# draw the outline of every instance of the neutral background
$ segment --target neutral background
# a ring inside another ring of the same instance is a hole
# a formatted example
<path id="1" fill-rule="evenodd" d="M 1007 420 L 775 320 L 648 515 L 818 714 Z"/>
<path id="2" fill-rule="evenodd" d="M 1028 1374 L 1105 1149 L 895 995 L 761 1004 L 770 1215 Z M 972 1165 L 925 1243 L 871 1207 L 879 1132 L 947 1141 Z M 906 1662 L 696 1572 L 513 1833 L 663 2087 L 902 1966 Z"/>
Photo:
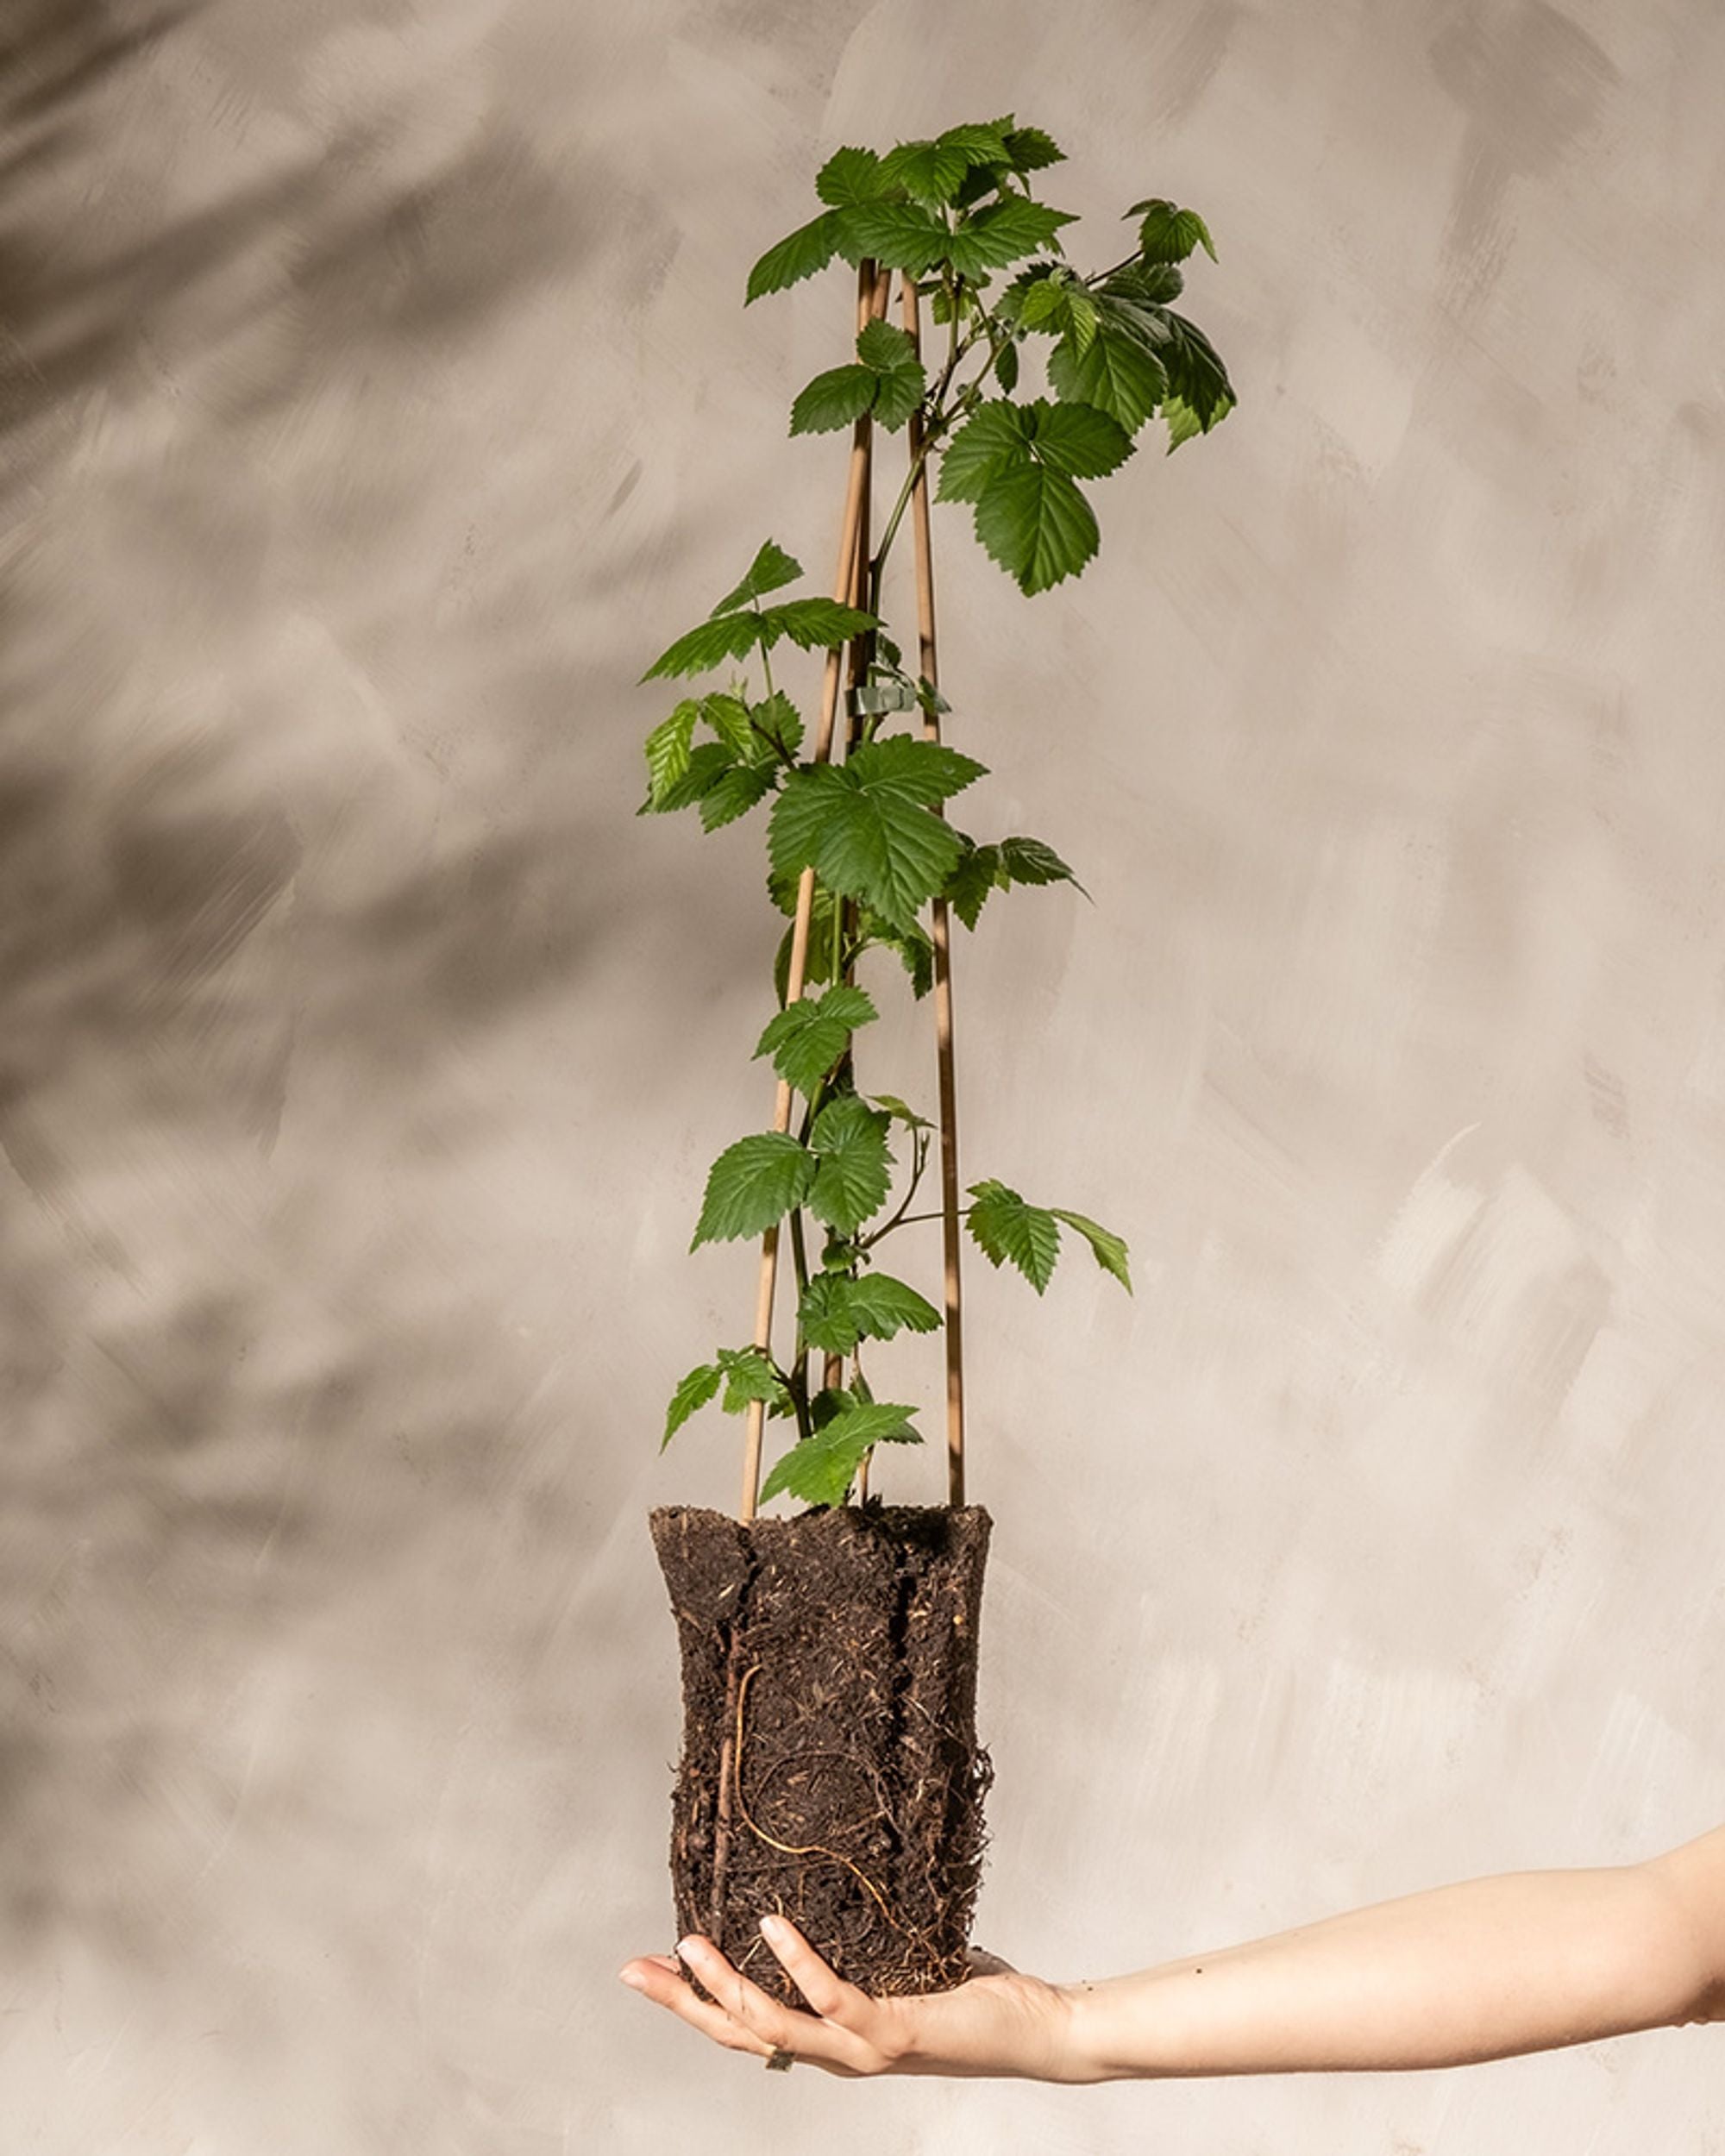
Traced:
<path id="1" fill-rule="evenodd" d="M 959 979 L 969 1169 L 1103 1216 L 1132 1240 L 1135 1300 L 1076 1259 L 1045 1297 L 973 1266 L 974 1489 L 997 1516 L 981 1708 L 999 1771 L 981 1938 L 1056 1977 L 1137 1966 L 1470 1872 L 1633 1859 L 1725 1815 L 1725 1075 L 1722 658 L 1725 21 L 1713 0 L 15 0 L 3 66 L 5 492 L 0 1093 L 8 1419 L 0 1470 L 1 2142 L 44 2156 L 524 2156 L 683 2147 L 1521 2156 L 1725 2151 L 1719 2038 L 1677 2031 L 1463 2074 L 1067 2090 L 765 2079 L 625 1994 L 616 1966 L 671 1940 L 663 1847 L 678 1726 L 673 1632 L 643 1524 L 655 1502 L 731 1502 L 735 1444 L 716 1415 L 656 1455 L 669 1382 L 749 1321 L 750 1253 L 684 1254 L 706 1161 L 768 1112 L 748 1049 L 768 1008 L 755 833 L 635 821 L 641 736 L 668 705 L 638 674 L 773 535 L 829 582 L 845 448 L 786 437 L 790 397 L 847 342 L 847 271 L 743 310 L 749 263 L 805 215 L 825 155 L 1016 110 L 1070 153 L 1046 183 L 1081 266 L 1113 260 L 1143 194 L 1201 207 L 1221 249 L 1190 293 L 1241 391 L 1219 435 L 1099 486 L 1105 550 L 1082 580 L 1026 603 L 944 509 L 937 530 L 952 737 L 992 766 L 966 820 L 1047 837 L 1095 893 L 1024 893 L 985 918 Z M 872 1071 L 929 1097 L 926 1046 L 894 1021 Z M 905 1456 L 888 1489 L 933 1502 L 936 1460 Z"/>

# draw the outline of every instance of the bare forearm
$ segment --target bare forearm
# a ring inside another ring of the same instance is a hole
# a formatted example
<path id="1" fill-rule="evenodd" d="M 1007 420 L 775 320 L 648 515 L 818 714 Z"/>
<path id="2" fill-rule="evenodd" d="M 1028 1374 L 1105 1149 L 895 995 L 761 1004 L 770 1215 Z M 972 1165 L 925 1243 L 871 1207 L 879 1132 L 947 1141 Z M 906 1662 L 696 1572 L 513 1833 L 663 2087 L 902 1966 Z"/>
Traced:
<path id="1" fill-rule="evenodd" d="M 1685 1912 L 1659 1876 L 1642 1867 L 1534 1872 L 1472 1880 L 1349 1913 L 1285 1934 L 1092 1984 L 1067 1986 L 1075 2079 L 1443 2066 L 1559 2046 L 1691 2018 L 1706 1976 Z"/>

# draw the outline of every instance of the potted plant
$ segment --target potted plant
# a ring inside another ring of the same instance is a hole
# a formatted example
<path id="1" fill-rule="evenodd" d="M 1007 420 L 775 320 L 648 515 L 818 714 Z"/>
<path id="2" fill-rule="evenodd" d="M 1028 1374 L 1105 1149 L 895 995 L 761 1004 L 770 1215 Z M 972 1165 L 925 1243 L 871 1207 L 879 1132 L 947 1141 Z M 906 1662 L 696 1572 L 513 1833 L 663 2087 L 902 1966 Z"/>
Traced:
<path id="1" fill-rule="evenodd" d="M 851 429 L 851 454 L 832 596 L 782 597 L 804 572 L 770 537 L 706 618 L 664 649 L 642 680 L 706 678 L 647 735 L 647 814 L 693 810 L 708 832 L 763 809 L 768 891 L 781 914 L 772 1012 L 754 1048 L 778 1080 L 772 1125 L 727 1145 L 709 1172 L 692 1244 L 760 1238 L 762 1260 L 753 1333 L 690 1370 L 671 1395 L 663 1443 L 710 1401 L 746 1419 L 738 1515 L 662 1507 L 650 1523 L 681 1633 L 686 1733 L 674 1801 L 672 1870 L 679 1933 L 700 1929 L 781 1998 L 787 1982 L 758 1946 L 758 1916 L 780 1908 L 850 1978 L 879 1995 L 942 1987 L 961 1977 L 982 1846 L 982 1799 L 991 1773 L 974 1731 L 977 1628 L 989 1515 L 965 1501 L 960 1268 L 963 1236 L 1043 1292 L 1068 1229 L 1129 1289 L 1126 1244 L 1084 1213 L 1030 1201 L 1000 1179 L 962 1185 L 957 1165 L 949 923 L 972 929 L 996 890 L 1076 881 L 1054 848 L 1032 837 L 968 835 L 944 812 L 985 768 L 942 737 L 930 543 L 929 466 L 938 463 L 938 499 L 969 505 L 982 545 L 1028 595 L 1081 573 L 1100 544 L 1083 482 L 1114 473 L 1158 414 L 1170 448 L 1217 424 L 1234 402 L 1225 367 L 1204 333 L 1175 309 L 1189 256 L 1213 247 L 1201 216 L 1160 197 L 1134 204 L 1135 245 L 1121 260 L 1087 276 L 1069 264 L 1060 234 L 1075 219 L 1036 197 L 1036 176 L 1063 156 L 1047 134 L 1009 117 L 875 151 L 842 147 L 816 177 L 819 213 L 762 255 L 749 277 L 748 303 L 845 260 L 858 270 L 855 354 L 807 384 L 791 407 L 792 435 Z M 920 1441 L 913 1404 L 875 1394 L 879 1351 L 896 1335 L 946 1329 L 947 1503 L 887 1507 L 865 1495 L 875 1447 Z M 866 1028 L 876 1020 L 881 956 L 936 1012 L 938 1116 L 868 1087 Z M 918 659 L 909 662 L 882 614 L 883 570 L 907 513 L 914 536 Z M 900 1230 L 939 1218 L 944 1231 L 944 1309 L 884 1261 Z M 873 438 L 903 431 L 908 465 L 876 542 L 871 541 Z M 774 671 L 789 650 L 826 654 L 819 706 L 807 718 Z M 1049 394 L 1019 393 L 1024 355 L 1041 352 Z M 767 1426 L 782 1424 L 787 1444 L 760 1481 Z M 925 357 L 919 310 L 924 294 L 944 349 Z M 798 1517 L 756 1518 L 757 1501 L 800 1499 Z M 785 1269 L 791 1308 L 775 1345 L 774 1303 Z M 938 1195 L 918 1203 L 937 1155 Z"/>

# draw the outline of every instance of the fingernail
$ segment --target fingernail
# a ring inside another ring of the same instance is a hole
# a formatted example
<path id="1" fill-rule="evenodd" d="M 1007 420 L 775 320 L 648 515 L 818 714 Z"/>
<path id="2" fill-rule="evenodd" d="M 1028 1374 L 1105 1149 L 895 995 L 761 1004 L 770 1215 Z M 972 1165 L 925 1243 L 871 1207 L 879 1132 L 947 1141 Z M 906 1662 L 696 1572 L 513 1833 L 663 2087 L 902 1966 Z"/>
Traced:
<path id="1" fill-rule="evenodd" d="M 697 1960 L 704 1951 L 703 1942 L 693 1935 L 680 1942 L 677 1952 L 685 1960 Z"/>
<path id="2" fill-rule="evenodd" d="M 633 1990 L 639 1991 L 646 1990 L 645 1980 L 639 1973 L 629 1969 L 619 1971 L 619 1980 L 625 1985 Z"/>
<path id="3" fill-rule="evenodd" d="M 781 1918 L 775 1915 L 768 1915 L 760 1920 L 760 1930 L 769 1942 L 783 1942 L 788 1936 L 787 1927 Z"/>

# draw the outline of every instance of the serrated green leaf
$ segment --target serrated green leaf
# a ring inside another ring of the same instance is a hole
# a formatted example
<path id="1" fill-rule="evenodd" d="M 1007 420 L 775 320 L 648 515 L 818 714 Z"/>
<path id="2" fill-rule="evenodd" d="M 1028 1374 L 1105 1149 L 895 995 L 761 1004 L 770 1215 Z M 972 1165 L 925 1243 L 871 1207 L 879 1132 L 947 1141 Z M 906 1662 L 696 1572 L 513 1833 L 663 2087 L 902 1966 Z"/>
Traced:
<path id="1" fill-rule="evenodd" d="M 1158 360 L 1132 336 L 1110 333 L 1108 317 L 1104 316 L 1102 330 L 1082 356 L 1074 342 L 1063 341 L 1050 354 L 1048 371 L 1051 385 L 1066 405 L 1092 407 L 1112 417 L 1131 437 L 1153 413 L 1167 392 L 1167 377 Z"/>
<path id="2" fill-rule="evenodd" d="M 1201 244 L 1214 261 L 1218 258 L 1203 217 L 1195 211 L 1178 208 L 1167 199 L 1153 198 L 1135 204 L 1125 214 L 1127 218 L 1142 214 L 1139 249 L 1146 262 L 1177 263 L 1187 259 Z"/>
<path id="3" fill-rule="evenodd" d="M 807 1099 L 844 1052 L 856 1029 L 878 1018 L 872 999 L 860 988 L 841 983 L 818 998 L 802 998 L 779 1012 L 762 1031 L 754 1056 L 770 1056 L 777 1075 Z"/>
<path id="4" fill-rule="evenodd" d="M 875 423 L 888 433 L 904 426 L 923 401 L 925 385 L 920 367 L 914 375 L 900 373 L 879 376 L 873 410 Z"/>
<path id="5" fill-rule="evenodd" d="M 919 202 L 944 205 L 950 201 L 968 172 L 971 160 L 963 149 L 947 143 L 944 137 L 939 141 L 914 141 L 899 144 L 881 159 L 879 170 L 881 185 L 901 186 Z"/>
<path id="6" fill-rule="evenodd" d="M 839 1235 L 850 1236 L 884 1203 L 890 1184 L 892 1159 L 888 1143 L 889 1119 L 855 1094 L 843 1094 L 829 1102 L 816 1118 L 810 1132 L 809 1147 L 819 1163 L 806 1201 L 812 1214 Z"/>
<path id="7" fill-rule="evenodd" d="M 1044 1292 L 1057 1260 L 1060 1239 L 1058 1222 L 1049 1210 L 1028 1205 L 1017 1193 L 992 1179 L 969 1188 L 974 1202 L 969 1212 L 969 1233 L 995 1268 L 1008 1261 L 1025 1275 L 1039 1294 Z"/>
<path id="8" fill-rule="evenodd" d="M 691 752 L 682 774 L 668 787 L 655 806 L 660 812 L 673 812 L 703 801 L 708 793 L 734 766 L 734 755 L 725 743 L 715 741 L 698 744 Z"/>
<path id="9" fill-rule="evenodd" d="M 804 573 L 800 565 L 769 538 L 762 543 L 743 579 L 711 610 L 710 619 L 736 611 L 760 597 L 794 582 Z"/>
<path id="10" fill-rule="evenodd" d="M 782 1413 L 792 1406 L 788 1391 L 766 1352 L 756 1345 L 743 1350 L 720 1350 L 716 1364 L 724 1381 L 724 1412 L 733 1414 L 743 1413 L 750 1405 L 757 1401 Z"/>
<path id="11" fill-rule="evenodd" d="M 1065 154 L 1044 131 L 1032 127 L 1009 129 L 1005 137 L 1008 155 L 1016 172 L 1022 174 L 1065 160 Z"/>
<path id="12" fill-rule="evenodd" d="M 742 698 L 727 693 L 711 693 L 699 700 L 699 714 L 716 737 L 725 744 L 738 759 L 754 759 L 761 746 L 750 723 L 748 705 Z"/>
<path id="13" fill-rule="evenodd" d="M 1138 304 L 1164 305 L 1180 296 L 1184 285 L 1184 274 L 1175 263 L 1135 261 L 1112 273 L 1100 290 L 1104 297 L 1118 298 Z"/>
<path id="14" fill-rule="evenodd" d="M 797 395 L 792 407 L 788 432 L 793 436 L 837 430 L 851 423 L 871 407 L 876 387 L 876 377 L 866 366 L 847 365 L 826 371 L 812 379 Z"/>
<path id="15" fill-rule="evenodd" d="M 1055 321 L 1065 321 L 1069 287 L 1056 274 L 1038 279 L 1024 287 L 1016 306 L 1017 319 L 1026 330 L 1041 329 Z"/>
<path id="16" fill-rule="evenodd" d="M 967 929 L 974 931 L 986 899 L 999 883 L 1000 855 L 994 845 L 971 845 L 948 881 L 944 894 Z"/>
<path id="17" fill-rule="evenodd" d="M 850 1354 L 862 1338 L 890 1338 L 903 1328 L 925 1333 L 939 1328 L 941 1313 L 913 1288 L 889 1276 L 870 1274 L 853 1277 L 841 1271 L 818 1274 L 810 1282 L 799 1308 L 798 1325 L 802 1338 L 810 1347 L 831 1354 Z"/>
<path id="18" fill-rule="evenodd" d="M 1065 1208 L 1049 1208 L 1056 1219 L 1073 1227 L 1088 1243 L 1098 1264 L 1132 1292 L 1127 1245 L 1123 1239 L 1087 1217 Z"/>
<path id="19" fill-rule="evenodd" d="M 894 1120 L 900 1122 L 914 1131 L 931 1131 L 936 1127 L 933 1123 L 913 1111 L 903 1100 L 891 1094 L 879 1094 L 870 1097 L 875 1106 L 885 1111 Z"/>
<path id="20" fill-rule="evenodd" d="M 815 598 L 792 602 L 763 611 L 758 617 L 763 639 L 769 648 L 786 636 L 801 649 L 831 649 L 876 625 L 876 616 L 825 599 Z"/>
<path id="21" fill-rule="evenodd" d="M 781 876 L 812 862 L 822 882 L 837 893 L 863 900 L 896 931 L 913 928 L 916 911 L 943 886 L 959 856 L 959 840 L 928 805 L 945 799 L 982 774 L 982 767 L 941 745 L 898 736 L 859 748 L 844 765 L 804 768 L 789 776 L 774 808 L 768 843 L 773 870 Z"/>
<path id="22" fill-rule="evenodd" d="M 913 1410 L 906 1405 L 871 1402 L 856 1402 L 840 1410 L 824 1426 L 780 1458 L 762 1485 L 761 1502 L 783 1492 L 817 1506 L 835 1507 L 842 1504 L 863 1457 L 880 1442 L 915 1443 L 922 1441 L 909 1420 Z"/>
<path id="23" fill-rule="evenodd" d="M 1169 454 L 1186 442 L 1203 433 L 1205 429 L 1195 411 L 1181 398 L 1171 394 L 1164 399 L 1162 408 L 1163 416 L 1167 423 L 1169 435 L 1168 449 Z"/>
<path id="24" fill-rule="evenodd" d="M 975 506 L 975 530 L 984 548 L 1029 596 L 1081 572 L 1099 548 L 1100 535 L 1094 512 L 1072 479 L 1065 473 L 1038 463 L 1001 471 L 987 484 Z"/>
<path id="25" fill-rule="evenodd" d="M 1022 408 L 1005 398 L 983 401 L 953 436 L 944 453 L 936 499 L 976 502 L 988 485 L 1000 472 L 1030 461 L 1026 416 Z"/>
<path id="26" fill-rule="evenodd" d="M 837 901 L 829 889 L 816 882 L 803 984 L 805 989 L 831 980 L 831 957 Z M 775 956 L 774 975 L 775 990 L 780 1004 L 786 1005 L 788 990 L 789 970 L 794 932 L 794 922 L 784 933 Z M 791 904 L 781 910 L 794 913 L 797 877 L 791 877 Z"/>
<path id="27" fill-rule="evenodd" d="M 1010 154 L 1002 122 L 959 124 L 944 131 L 937 140 L 941 147 L 962 153 L 969 163 L 986 166 L 1010 163 Z"/>
<path id="28" fill-rule="evenodd" d="M 844 230 L 840 212 L 830 209 L 795 230 L 762 255 L 749 272 L 745 305 L 768 293 L 787 288 L 823 269 L 840 248 Z"/>
<path id="29" fill-rule="evenodd" d="M 1038 398 L 1026 409 L 1033 427 L 1028 446 L 1038 461 L 1074 477 L 1101 477 L 1112 473 L 1132 454 L 1131 436 L 1115 418 L 1098 408 L 1079 402 L 1053 404 Z"/>
<path id="30" fill-rule="evenodd" d="M 1052 849 L 1034 837 L 1014 836 L 1000 841 L 998 851 L 1003 879 L 1012 884 L 1043 887 L 1058 881 L 1069 882 L 1082 893 L 1083 887 L 1070 868 Z"/>
<path id="31" fill-rule="evenodd" d="M 874 940 L 897 953 L 909 979 L 913 998 L 919 1001 L 932 991 L 934 977 L 934 947 L 929 935 L 912 924 L 896 930 L 883 924 Z"/>
<path id="32" fill-rule="evenodd" d="M 728 659 L 743 656 L 755 649 L 761 637 L 758 617 L 752 612 L 740 612 L 708 619 L 675 641 L 640 678 L 643 682 L 659 677 L 682 676 L 712 670 Z"/>
<path id="33" fill-rule="evenodd" d="M 1075 216 L 1015 193 L 963 216 L 950 235 L 943 234 L 942 253 L 963 276 L 978 279 L 989 269 L 1005 267 L 1052 241 L 1061 227 L 1076 221 Z"/>
<path id="34" fill-rule="evenodd" d="M 1019 375 L 1019 360 L 1016 345 L 1009 341 L 1000 348 L 994 358 L 994 374 L 1001 388 L 1010 393 L 1016 387 Z"/>
<path id="35" fill-rule="evenodd" d="M 763 747 L 769 751 L 794 756 L 803 741 L 804 730 L 800 716 L 784 691 L 775 691 L 770 696 L 749 707 L 750 723 L 756 742 L 756 754 Z"/>
<path id="36" fill-rule="evenodd" d="M 1195 413 L 1205 432 L 1219 423 L 1235 402 L 1226 368 L 1210 340 L 1194 323 L 1170 310 L 1164 310 L 1164 317 L 1172 335 L 1161 354 L 1171 392 Z"/>
<path id="37" fill-rule="evenodd" d="M 694 699 L 687 699 L 679 703 L 669 716 L 649 732 L 644 745 L 649 773 L 649 794 L 640 813 L 653 812 L 662 808 L 664 794 L 682 777 L 689 764 L 694 726 L 699 715 L 699 704 Z"/>
<path id="38" fill-rule="evenodd" d="M 1095 304 L 1085 291 L 1076 285 L 1068 289 L 1066 314 L 1068 327 L 1080 358 L 1088 353 L 1097 331 L 1099 316 Z"/>
<path id="39" fill-rule="evenodd" d="M 709 833 L 743 816 L 769 793 L 777 785 L 780 766 L 769 760 L 756 763 L 739 764 L 718 775 L 700 794 L 699 805 L 699 817 L 704 830 Z"/>
<path id="40" fill-rule="evenodd" d="M 704 1364 L 689 1372 L 675 1388 L 668 1407 L 661 1447 L 662 1453 L 672 1438 L 698 1409 L 711 1401 L 718 1390 L 722 1375 L 716 1364 Z"/>
<path id="41" fill-rule="evenodd" d="M 710 1170 L 699 1219 L 690 1249 L 707 1242 L 742 1238 L 760 1234 L 806 1199 L 818 1165 L 812 1155 L 789 1134 L 768 1132 L 748 1136 L 724 1150 Z"/>
<path id="42" fill-rule="evenodd" d="M 837 149 L 821 168 L 815 180 L 815 191 L 819 199 L 837 209 L 875 198 L 882 191 L 880 173 L 881 159 L 872 149 L 849 147 Z"/>
<path id="43" fill-rule="evenodd" d="M 881 266 L 900 268 L 918 278 L 947 254 L 950 236 L 945 224 L 932 212 L 914 204 L 894 204 L 871 201 L 860 204 L 844 211 L 845 239 L 859 254 L 872 256 Z"/>

